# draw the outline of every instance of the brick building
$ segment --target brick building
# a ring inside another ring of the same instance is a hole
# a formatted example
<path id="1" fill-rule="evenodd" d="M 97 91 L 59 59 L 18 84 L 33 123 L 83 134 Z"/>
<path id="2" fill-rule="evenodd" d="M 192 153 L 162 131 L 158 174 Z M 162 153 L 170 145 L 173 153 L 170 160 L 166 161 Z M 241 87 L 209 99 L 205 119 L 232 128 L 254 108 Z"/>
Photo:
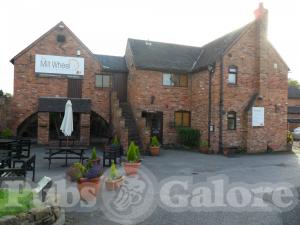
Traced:
<path id="1" fill-rule="evenodd" d="M 293 131 L 295 128 L 300 127 L 300 89 L 293 87 L 289 87 L 288 90 L 288 126 L 290 131 Z"/>
<path id="2" fill-rule="evenodd" d="M 225 147 L 243 147 L 249 152 L 262 152 L 270 148 L 274 150 L 284 150 L 286 146 L 287 122 L 287 79 L 288 67 L 267 39 L 268 11 L 261 5 L 255 12 L 255 20 L 245 26 L 201 47 L 194 47 L 165 43 L 132 39 L 128 39 L 124 57 L 95 55 L 61 22 L 11 60 L 15 67 L 14 88 L 14 112 L 13 131 L 20 133 L 30 119 L 35 117 L 38 122 L 37 129 L 38 142 L 46 144 L 49 140 L 49 133 L 52 114 L 63 112 L 66 99 L 70 98 L 73 103 L 74 112 L 78 114 L 77 121 L 77 136 L 82 141 L 89 142 L 93 124 L 92 115 L 97 116 L 107 123 L 112 125 L 126 147 L 129 140 L 135 140 L 145 149 L 152 135 L 157 135 L 163 144 L 175 143 L 177 139 L 176 126 L 190 126 L 202 131 L 202 139 L 208 140 L 213 151 L 219 152 Z M 59 65 L 70 72 L 39 71 L 46 66 L 45 61 L 38 61 L 41 57 L 48 60 L 56 59 L 55 56 L 65 56 L 56 60 L 80 61 L 76 68 L 82 70 L 70 71 L 70 65 Z"/>

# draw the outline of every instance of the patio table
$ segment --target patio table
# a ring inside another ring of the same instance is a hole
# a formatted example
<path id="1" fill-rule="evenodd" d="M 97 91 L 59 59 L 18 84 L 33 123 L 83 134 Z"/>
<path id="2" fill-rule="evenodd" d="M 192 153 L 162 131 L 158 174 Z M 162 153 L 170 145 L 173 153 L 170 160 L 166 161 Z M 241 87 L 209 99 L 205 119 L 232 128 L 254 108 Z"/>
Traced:
<path id="1" fill-rule="evenodd" d="M 7 148 L 7 146 L 10 146 L 8 145 L 16 141 L 15 139 L 4 139 L 0 138 L 0 149 Z"/>
<path id="2" fill-rule="evenodd" d="M 55 159 L 65 159 L 65 165 L 63 166 L 68 166 L 68 159 L 79 159 L 80 162 L 83 162 L 84 159 L 86 159 L 88 158 L 84 156 L 84 152 L 89 148 L 85 146 L 71 146 L 67 147 L 55 146 L 50 146 L 52 147 L 48 147 L 46 153 L 47 156 L 43 158 L 48 160 L 48 167 L 50 170 L 52 160 Z"/>

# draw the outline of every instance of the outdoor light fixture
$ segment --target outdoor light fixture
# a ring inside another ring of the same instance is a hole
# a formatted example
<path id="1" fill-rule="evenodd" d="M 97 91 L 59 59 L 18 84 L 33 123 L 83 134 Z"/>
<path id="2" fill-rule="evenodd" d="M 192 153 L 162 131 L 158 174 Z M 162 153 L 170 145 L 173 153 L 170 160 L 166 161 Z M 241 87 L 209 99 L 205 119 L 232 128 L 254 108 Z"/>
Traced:
<path id="1" fill-rule="evenodd" d="M 208 66 L 208 70 L 211 74 L 214 73 L 215 69 L 215 63 L 210 64 Z"/>
<path id="2" fill-rule="evenodd" d="M 81 55 L 81 51 L 78 49 L 77 48 L 76 55 L 79 56 Z"/>

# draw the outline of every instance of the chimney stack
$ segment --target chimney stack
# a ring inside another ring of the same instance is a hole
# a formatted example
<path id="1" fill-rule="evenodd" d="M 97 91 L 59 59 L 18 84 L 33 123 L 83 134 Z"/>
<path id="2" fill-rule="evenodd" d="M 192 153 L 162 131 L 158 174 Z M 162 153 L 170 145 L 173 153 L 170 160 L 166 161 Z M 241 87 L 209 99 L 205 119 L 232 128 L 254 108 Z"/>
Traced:
<path id="1" fill-rule="evenodd" d="M 267 17 L 268 11 L 268 10 L 264 8 L 262 1 L 260 4 L 259 2 L 259 6 L 258 9 L 255 10 L 254 13 L 256 20 L 260 20 L 265 18 L 263 17 Z"/>
<path id="2" fill-rule="evenodd" d="M 259 2 L 259 7 L 254 11 L 255 19 L 256 23 L 257 23 L 259 28 L 259 32 L 261 36 L 261 37 L 265 38 L 267 37 L 268 25 L 268 10 L 264 8 L 262 1 L 260 4 Z"/>

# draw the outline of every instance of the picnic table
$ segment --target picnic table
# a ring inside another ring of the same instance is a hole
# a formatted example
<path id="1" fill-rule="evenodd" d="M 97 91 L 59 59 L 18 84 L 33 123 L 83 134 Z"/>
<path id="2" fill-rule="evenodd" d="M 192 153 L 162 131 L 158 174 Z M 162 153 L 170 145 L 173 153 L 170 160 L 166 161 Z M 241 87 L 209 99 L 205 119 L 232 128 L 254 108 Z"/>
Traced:
<path id="1" fill-rule="evenodd" d="M 10 144 L 16 141 L 15 140 L 15 139 L 0 138 L 0 150 L 2 148 L 6 148 Z"/>
<path id="2" fill-rule="evenodd" d="M 52 160 L 55 159 L 64 159 L 65 161 L 65 165 L 63 166 L 68 166 L 68 159 L 79 159 L 80 163 L 81 162 L 89 157 L 87 157 L 84 156 L 84 152 L 89 149 L 88 148 L 87 146 L 49 146 L 51 147 L 47 147 L 46 156 L 43 158 L 48 160 L 48 167 L 50 170 Z"/>

